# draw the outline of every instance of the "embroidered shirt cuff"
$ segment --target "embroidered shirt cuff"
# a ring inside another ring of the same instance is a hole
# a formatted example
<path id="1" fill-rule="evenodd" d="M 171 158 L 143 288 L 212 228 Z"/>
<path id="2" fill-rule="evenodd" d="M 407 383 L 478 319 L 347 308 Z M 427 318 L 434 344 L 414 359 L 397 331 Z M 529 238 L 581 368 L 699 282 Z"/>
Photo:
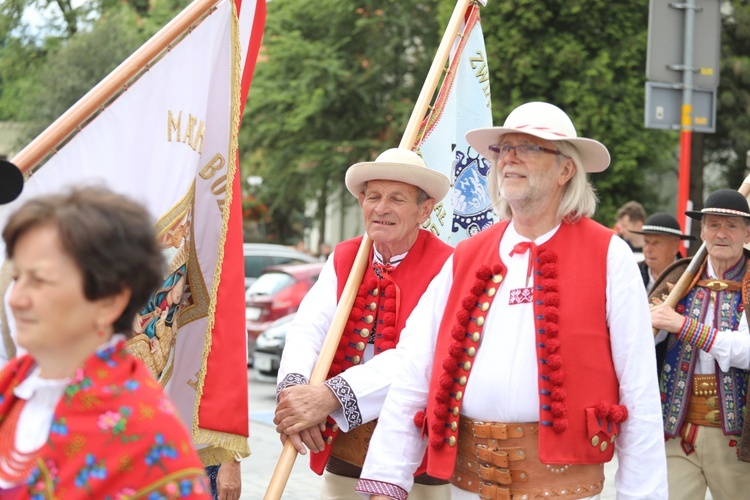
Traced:
<path id="1" fill-rule="evenodd" d="M 276 394 L 277 400 L 279 394 L 284 388 L 295 385 L 304 385 L 308 384 L 308 380 L 305 376 L 298 373 L 288 373 L 281 382 L 277 385 Z"/>
<path id="2" fill-rule="evenodd" d="M 718 330 L 707 325 L 705 325 L 691 318 L 686 318 L 682 328 L 678 334 L 678 338 L 684 342 L 686 342 L 702 350 L 708 352 L 711 348 L 718 333 Z"/>
<path id="3" fill-rule="evenodd" d="M 382 495 L 397 500 L 407 500 L 408 494 L 405 490 L 398 486 L 393 484 L 367 479 L 360 479 L 357 484 L 355 491 L 361 493 L 372 495 Z"/>
<path id="4" fill-rule="evenodd" d="M 362 424 L 362 415 L 359 408 L 357 398 L 348 382 L 340 376 L 336 376 L 323 383 L 330 388 L 339 402 L 343 410 L 344 416 L 349 425 L 349 429 L 354 429 Z"/>

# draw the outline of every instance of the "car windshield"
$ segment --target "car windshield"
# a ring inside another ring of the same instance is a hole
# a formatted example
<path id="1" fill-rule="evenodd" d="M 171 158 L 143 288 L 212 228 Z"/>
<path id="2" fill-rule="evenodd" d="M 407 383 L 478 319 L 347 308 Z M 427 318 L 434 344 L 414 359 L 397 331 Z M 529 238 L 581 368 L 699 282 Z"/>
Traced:
<path id="1" fill-rule="evenodd" d="M 250 287 L 247 292 L 247 295 L 272 295 L 277 293 L 281 290 L 295 283 L 294 278 L 288 274 L 280 272 L 269 272 L 260 276 Z"/>

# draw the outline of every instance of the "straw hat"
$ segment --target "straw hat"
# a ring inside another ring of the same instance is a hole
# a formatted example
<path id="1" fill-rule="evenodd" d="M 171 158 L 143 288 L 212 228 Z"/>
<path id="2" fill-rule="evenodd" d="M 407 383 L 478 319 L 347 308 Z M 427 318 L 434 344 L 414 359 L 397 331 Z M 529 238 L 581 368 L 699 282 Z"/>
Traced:
<path id="1" fill-rule="evenodd" d="M 530 135 L 553 142 L 563 140 L 573 145 L 578 151 L 585 171 L 591 173 L 600 172 L 606 169 L 610 163 L 610 156 L 606 147 L 601 143 L 595 140 L 577 136 L 576 129 L 567 114 L 556 106 L 543 102 L 530 102 L 515 108 L 506 119 L 502 127 L 494 127 L 475 129 L 466 133 L 466 139 L 473 148 L 485 157 L 491 157 L 488 147 L 498 143 L 501 136 L 512 133 L 521 133 Z"/>
<path id="2" fill-rule="evenodd" d="M 666 235 L 679 237 L 679 239 L 683 239 L 696 240 L 694 236 L 683 234 L 680 229 L 678 221 L 671 215 L 664 213 L 655 213 L 647 218 L 643 226 L 641 231 L 629 230 L 632 233 L 646 235 Z"/>
<path id="3" fill-rule="evenodd" d="M 375 161 L 355 163 L 346 172 L 345 182 L 348 190 L 356 197 L 363 192 L 365 183 L 372 180 L 387 180 L 401 182 L 419 187 L 436 200 L 442 200 L 448 192 L 450 185 L 449 179 L 443 174 L 428 168 L 420 156 L 412 151 L 404 148 L 393 148 L 385 151 L 378 156 Z"/>
<path id="4" fill-rule="evenodd" d="M 700 211 L 686 211 L 685 214 L 694 219 L 698 220 L 702 219 L 703 215 L 709 214 L 710 215 L 743 217 L 750 218 L 750 211 L 747 200 L 742 194 L 735 190 L 729 189 L 720 189 L 709 195 L 704 204 L 704 208 Z"/>
<path id="5" fill-rule="evenodd" d="M 0 160 L 0 204 L 6 204 L 16 199 L 20 194 L 23 189 L 24 181 L 23 176 L 19 169 L 12 163 L 4 160 Z"/>

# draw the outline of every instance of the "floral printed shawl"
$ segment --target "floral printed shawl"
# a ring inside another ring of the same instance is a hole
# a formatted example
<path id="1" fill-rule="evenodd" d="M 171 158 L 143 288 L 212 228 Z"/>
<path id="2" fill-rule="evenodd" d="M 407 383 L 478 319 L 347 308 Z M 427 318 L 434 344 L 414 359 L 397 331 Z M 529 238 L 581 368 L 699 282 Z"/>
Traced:
<path id="1" fill-rule="evenodd" d="M 56 407 L 48 439 L 36 458 L 36 462 L 18 499 L 87 499 L 120 500 L 142 498 L 151 500 L 184 498 L 197 499 L 211 499 L 203 467 L 193 447 L 188 431 L 179 419 L 170 401 L 142 363 L 126 351 L 123 342 L 97 351 L 77 371 Z M 31 357 L 25 356 L 11 361 L 0 374 L 0 421 L 4 419 L 16 399 L 12 390 L 32 372 L 35 362 Z"/>

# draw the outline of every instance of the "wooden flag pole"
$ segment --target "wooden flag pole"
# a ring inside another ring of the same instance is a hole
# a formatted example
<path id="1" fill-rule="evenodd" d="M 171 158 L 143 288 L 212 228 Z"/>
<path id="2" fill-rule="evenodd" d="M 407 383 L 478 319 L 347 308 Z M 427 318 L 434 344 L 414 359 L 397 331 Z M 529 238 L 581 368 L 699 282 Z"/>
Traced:
<path id="1" fill-rule="evenodd" d="M 209 10 L 219 0 L 195 0 L 135 52 L 131 55 L 25 147 L 11 160 L 23 173 L 32 169 L 67 138 L 76 129 L 96 112 L 101 109 L 137 75 L 193 25 L 205 16 Z"/>
<path id="2" fill-rule="evenodd" d="M 680 300 L 689 290 L 689 288 L 699 270 L 707 257 L 707 250 L 704 242 L 694 256 L 686 269 L 669 294 L 663 303 L 674 309 Z M 750 174 L 744 180 L 738 191 L 746 198 L 750 195 Z M 658 335 L 659 330 L 655 328 L 653 330 L 654 336 Z"/>
<path id="3" fill-rule="evenodd" d="M 318 384 L 325 381 L 341 338 L 342 333 L 345 326 L 368 262 L 372 241 L 365 233 L 359 248 L 322 348 L 310 378 L 309 384 Z M 420 127 L 429 107 L 454 42 L 461 27 L 465 12 L 472 0 L 458 0 L 443 36 L 408 123 L 399 145 L 402 148 L 411 149 L 415 143 Z M 289 439 L 283 448 L 263 500 L 280 500 L 298 453 Z"/>

